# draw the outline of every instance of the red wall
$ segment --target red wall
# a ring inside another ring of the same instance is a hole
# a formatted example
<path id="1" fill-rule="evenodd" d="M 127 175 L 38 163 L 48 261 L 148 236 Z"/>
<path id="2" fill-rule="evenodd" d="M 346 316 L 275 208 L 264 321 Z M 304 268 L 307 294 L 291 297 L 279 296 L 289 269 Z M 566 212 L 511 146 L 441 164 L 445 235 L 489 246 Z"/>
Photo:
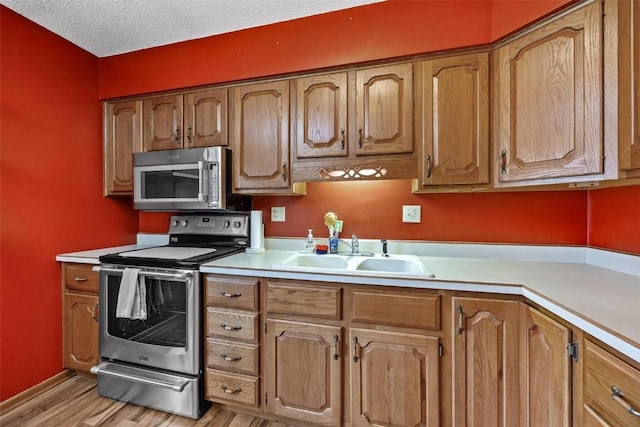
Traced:
<path id="1" fill-rule="evenodd" d="M 138 214 L 131 209 L 129 200 L 115 200 L 102 197 L 102 139 L 101 107 L 98 97 L 98 59 L 0 5 L 0 131 L 1 251 L 2 263 L 0 269 L 0 401 L 10 397 L 62 371 L 61 270 L 55 254 L 135 242 L 138 225 Z"/>
<path id="2" fill-rule="evenodd" d="M 588 206 L 588 242 L 589 246 L 620 251 L 640 255 L 640 185 L 589 191 Z"/>

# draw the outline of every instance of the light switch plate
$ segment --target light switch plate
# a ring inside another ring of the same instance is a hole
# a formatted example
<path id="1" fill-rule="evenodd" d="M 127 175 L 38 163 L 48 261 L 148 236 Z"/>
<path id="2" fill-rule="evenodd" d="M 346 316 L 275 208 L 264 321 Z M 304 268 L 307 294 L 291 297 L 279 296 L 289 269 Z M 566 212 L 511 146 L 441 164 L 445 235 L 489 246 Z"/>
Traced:
<path id="1" fill-rule="evenodd" d="M 417 205 L 403 205 L 403 210 L 402 221 L 406 223 L 421 223 L 421 206 Z"/>
<path id="2" fill-rule="evenodd" d="M 271 210 L 271 222 L 285 222 L 285 207 L 272 207 Z"/>

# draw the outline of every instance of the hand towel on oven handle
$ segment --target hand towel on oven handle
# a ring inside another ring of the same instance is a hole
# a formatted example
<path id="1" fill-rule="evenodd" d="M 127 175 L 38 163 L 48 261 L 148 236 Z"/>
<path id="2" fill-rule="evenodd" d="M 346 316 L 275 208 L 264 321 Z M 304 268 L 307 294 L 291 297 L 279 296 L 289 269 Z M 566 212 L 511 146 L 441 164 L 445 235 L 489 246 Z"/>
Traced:
<path id="1" fill-rule="evenodd" d="M 124 268 L 119 290 L 116 311 L 116 318 L 125 318 L 133 320 L 146 320 L 147 316 L 146 301 L 146 289 L 144 281 L 139 275 L 140 269 L 134 268 Z"/>

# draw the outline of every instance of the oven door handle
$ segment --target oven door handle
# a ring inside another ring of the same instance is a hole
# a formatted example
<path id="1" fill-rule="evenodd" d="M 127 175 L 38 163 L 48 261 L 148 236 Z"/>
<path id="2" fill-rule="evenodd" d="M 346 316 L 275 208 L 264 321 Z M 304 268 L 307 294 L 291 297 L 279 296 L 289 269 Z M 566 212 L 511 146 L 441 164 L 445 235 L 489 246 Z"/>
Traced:
<path id="1" fill-rule="evenodd" d="M 108 364 L 103 363 L 99 365 L 91 367 L 90 372 L 95 375 L 99 374 L 137 382 L 169 389 L 178 392 L 182 392 L 189 383 L 189 381 L 187 380 L 174 383 L 152 379 L 128 373 L 124 373 L 108 370 Z"/>
<path id="2" fill-rule="evenodd" d="M 149 271 L 142 270 L 137 274 L 140 276 L 147 276 L 155 278 L 169 278 L 179 280 L 184 280 L 189 277 L 193 277 L 193 273 L 190 271 L 185 271 L 177 273 L 168 273 Z M 124 271 L 122 269 L 110 268 L 99 266 L 95 266 L 91 269 L 95 272 L 117 273 L 121 273 Z"/>

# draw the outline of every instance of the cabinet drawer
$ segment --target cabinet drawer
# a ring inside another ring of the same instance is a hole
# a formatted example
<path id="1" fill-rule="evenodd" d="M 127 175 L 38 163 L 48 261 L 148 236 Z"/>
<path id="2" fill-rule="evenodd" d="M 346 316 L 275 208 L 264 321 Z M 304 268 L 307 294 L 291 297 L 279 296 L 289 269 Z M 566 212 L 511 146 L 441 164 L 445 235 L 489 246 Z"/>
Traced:
<path id="1" fill-rule="evenodd" d="M 629 406 L 625 407 L 625 403 L 640 412 L 640 371 L 634 368 L 592 342 L 585 340 L 585 370 L 584 401 L 585 407 L 591 408 L 615 425 L 640 425 L 640 418 L 634 416 L 627 411 Z M 613 392 L 612 387 L 616 387 L 622 394 L 621 398 L 612 399 Z"/>
<path id="2" fill-rule="evenodd" d="M 259 346 L 254 344 L 248 344 L 207 338 L 207 367 L 220 370 L 243 373 L 251 375 L 258 375 L 259 371 Z"/>
<path id="3" fill-rule="evenodd" d="M 432 295 L 381 291 L 354 290 L 351 299 L 352 305 L 353 321 L 393 326 L 408 327 L 432 330 L 440 330 L 440 321 L 441 297 L 436 294 Z"/>
<path id="4" fill-rule="evenodd" d="M 319 317 L 330 319 L 341 319 L 341 289 L 339 288 L 303 285 L 279 282 L 267 282 L 267 309 L 269 313 L 297 315 Z"/>
<path id="5" fill-rule="evenodd" d="M 234 308 L 249 310 L 259 310 L 258 301 L 259 283 L 257 279 L 248 279 L 214 276 L 208 275 L 206 278 L 206 305 L 211 306 Z"/>
<path id="6" fill-rule="evenodd" d="M 231 310 L 218 309 L 207 307 L 207 335 L 235 339 L 247 340 L 257 342 L 259 327 L 258 328 L 259 317 L 259 313 L 246 312 Z"/>
<path id="7" fill-rule="evenodd" d="M 224 401 L 236 403 L 240 403 L 257 407 L 259 406 L 258 396 L 259 390 L 259 378 L 240 374 L 232 374 L 218 371 L 211 369 L 206 369 L 205 377 L 206 385 L 206 399 L 213 401 Z"/>
<path id="8" fill-rule="evenodd" d="M 64 281 L 67 289 L 81 291 L 98 293 L 99 289 L 99 273 L 92 271 L 93 265 L 85 264 L 64 264 Z"/>

